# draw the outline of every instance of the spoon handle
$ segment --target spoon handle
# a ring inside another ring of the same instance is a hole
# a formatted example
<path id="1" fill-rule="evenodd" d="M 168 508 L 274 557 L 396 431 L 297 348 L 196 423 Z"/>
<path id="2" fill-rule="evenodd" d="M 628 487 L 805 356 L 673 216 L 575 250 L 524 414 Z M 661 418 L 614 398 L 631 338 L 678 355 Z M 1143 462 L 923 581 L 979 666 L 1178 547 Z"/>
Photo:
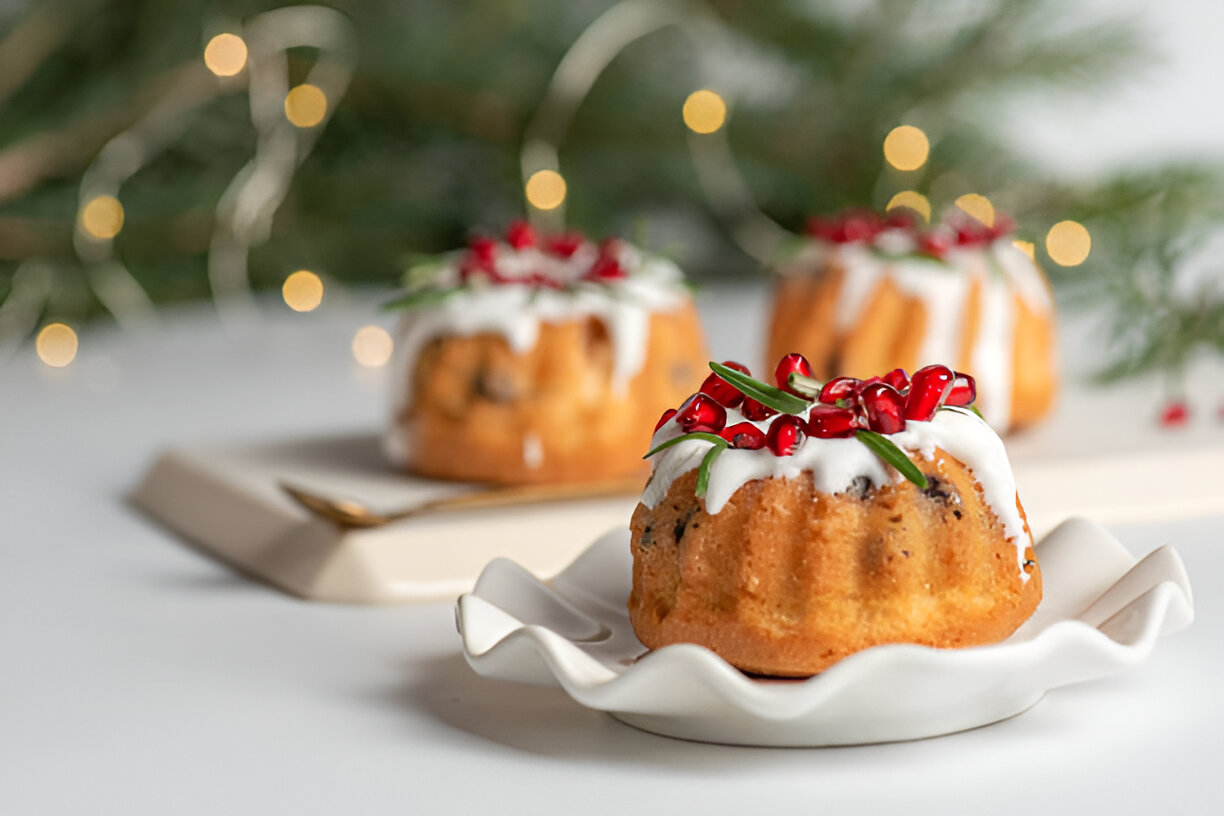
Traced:
<path id="1" fill-rule="evenodd" d="M 586 483 L 499 486 L 468 493 L 436 499 L 387 515 L 389 520 L 397 520 L 428 512 L 499 507 L 564 500 L 633 494 L 640 493 L 644 484 L 643 477 L 635 476 L 616 480 Z"/>

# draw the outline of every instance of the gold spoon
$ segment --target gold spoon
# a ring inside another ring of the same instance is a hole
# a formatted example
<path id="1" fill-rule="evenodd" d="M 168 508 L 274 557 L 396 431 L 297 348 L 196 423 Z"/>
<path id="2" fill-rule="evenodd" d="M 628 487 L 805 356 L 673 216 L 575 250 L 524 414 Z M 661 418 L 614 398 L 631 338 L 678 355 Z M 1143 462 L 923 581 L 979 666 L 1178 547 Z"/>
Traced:
<path id="1" fill-rule="evenodd" d="M 573 499 L 636 494 L 641 492 L 644 482 L 641 476 L 611 481 L 574 484 L 550 484 L 495 487 L 468 493 L 429 500 L 402 509 L 386 512 L 379 512 L 354 499 L 322 495 L 284 481 L 278 483 L 281 489 L 302 506 L 315 515 L 333 522 L 342 527 L 357 528 L 374 528 L 414 516 L 432 512 L 495 507 Z"/>

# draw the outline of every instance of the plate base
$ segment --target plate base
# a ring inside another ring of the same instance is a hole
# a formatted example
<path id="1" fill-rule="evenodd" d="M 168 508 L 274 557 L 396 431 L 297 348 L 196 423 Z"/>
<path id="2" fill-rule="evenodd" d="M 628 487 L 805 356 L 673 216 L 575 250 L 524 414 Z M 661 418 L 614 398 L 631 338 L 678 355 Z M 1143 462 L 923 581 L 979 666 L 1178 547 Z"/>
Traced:
<path id="1" fill-rule="evenodd" d="M 958 716 L 945 720 L 927 720 L 907 728 L 904 722 L 882 721 L 874 728 L 860 721 L 845 730 L 833 723 L 826 729 L 814 728 L 810 722 L 764 721 L 747 717 L 738 723 L 724 715 L 713 719 L 691 719 L 620 712 L 609 712 L 613 718 L 636 729 L 666 737 L 706 743 L 754 747 L 835 747 L 909 741 L 943 736 L 997 723 L 1019 715 L 1032 708 L 1044 698 L 1044 692 L 1020 700 L 998 701 L 999 705 L 988 709 L 954 712 Z"/>

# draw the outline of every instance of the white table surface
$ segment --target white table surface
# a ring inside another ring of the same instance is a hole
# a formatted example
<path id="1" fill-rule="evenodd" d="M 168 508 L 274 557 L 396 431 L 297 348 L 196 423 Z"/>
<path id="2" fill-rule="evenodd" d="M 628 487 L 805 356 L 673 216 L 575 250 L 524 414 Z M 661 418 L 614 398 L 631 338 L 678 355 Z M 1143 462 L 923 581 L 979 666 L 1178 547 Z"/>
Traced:
<path id="1" fill-rule="evenodd" d="M 258 439 L 376 427 L 382 416 L 382 372 L 358 369 L 347 350 L 352 331 L 373 318 L 368 301 L 331 298 L 317 314 L 298 315 L 267 301 L 262 323 L 224 330 L 207 309 L 182 310 L 160 327 L 125 335 L 102 327 L 84 331 L 80 355 L 65 371 L 41 366 L 28 347 L 0 370 L 0 813 L 616 813 L 672 809 L 710 813 L 792 806 L 806 813 L 1224 813 L 1224 548 L 1217 539 L 1223 517 L 1113 528 L 1137 555 L 1164 543 L 1177 544 L 1194 586 L 1198 620 L 1190 629 L 1159 644 L 1151 660 L 1126 675 L 1053 692 L 1033 710 L 999 725 L 928 741 L 841 749 L 752 749 L 688 743 L 645 734 L 576 705 L 559 691 L 518 686 L 476 677 L 461 657 L 451 603 L 375 609 L 304 603 L 249 580 L 177 540 L 124 504 L 124 497 L 160 447 L 185 441 Z M 701 296 L 716 357 L 753 358 L 760 347 L 761 299 L 715 290 Z"/>

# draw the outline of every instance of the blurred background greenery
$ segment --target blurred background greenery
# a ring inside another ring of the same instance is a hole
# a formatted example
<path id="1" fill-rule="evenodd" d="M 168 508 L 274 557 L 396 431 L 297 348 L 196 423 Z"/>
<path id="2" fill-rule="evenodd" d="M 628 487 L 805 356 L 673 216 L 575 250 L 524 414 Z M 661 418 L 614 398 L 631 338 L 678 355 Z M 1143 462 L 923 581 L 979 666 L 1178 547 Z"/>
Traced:
<path id="1" fill-rule="evenodd" d="M 1018 220 L 1018 237 L 1034 243 L 1065 304 L 1086 304 L 1102 313 L 1115 349 L 1104 376 L 1179 369 L 1196 350 L 1224 351 L 1224 301 L 1217 276 L 1178 284 L 1178 267 L 1218 226 L 1224 205 L 1219 167 L 1190 161 L 1130 167 L 1104 177 L 1069 180 L 1019 154 L 994 117 L 1000 100 L 1019 94 L 1104 94 L 1160 59 L 1138 20 L 1120 17 L 1076 22 L 1075 5 L 1051 0 L 868 0 L 832 3 L 695 0 L 677 7 L 694 20 L 713 20 L 724 35 L 706 45 L 667 27 L 629 44 L 598 78 L 559 147 L 569 225 L 599 234 L 632 232 L 639 223 L 654 246 L 679 247 L 680 260 L 695 279 L 759 275 L 761 264 L 738 249 L 702 194 L 679 110 L 694 89 L 712 87 L 731 102 L 726 136 L 756 204 L 785 228 L 799 230 L 806 216 L 851 205 L 883 207 L 899 190 L 918 190 L 940 211 L 966 192 L 982 194 Z M 207 260 L 220 198 L 252 156 L 257 137 L 244 74 L 228 80 L 207 74 L 201 57 L 209 40 L 285 3 L 235 0 L 34 0 L 3 5 L 0 69 L 0 302 L 11 293 L 20 270 L 35 262 L 51 276 L 39 317 L 79 323 L 108 314 L 75 235 L 92 164 L 105 145 L 176 94 L 186 100 L 174 114 L 181 132 L 121 185 L 122 221 L 112 252 L 155 305 L 211 297 Z M 608 0 L 346 0 L 326 4 L 349 17 L 358 49 L 355 73 L 292 180 L 266 238 L 252 246 L 248 273 L 254 289 L 278 288 L 295 268 L 315 269 L 332 282 L 394 287 L 409 255 L 452 249 L 474 230 L 494 231 L 525 212 L 519 153 L 526 128 L 559 62 L 590 23 L 615 4 Z M 1069 272 L 1042 254 L 1047 229 L 1065 218 L 1085 224 L 1093 236 L 1093 254 Z M 902 123 L 918 126 L 930 137 L 931 155 L 918 171 L 890 169 L 880 150 L 885 135 Z M 288 49 L 288 86 L 302 82 L 319 56 L 313 47 Z"/>

